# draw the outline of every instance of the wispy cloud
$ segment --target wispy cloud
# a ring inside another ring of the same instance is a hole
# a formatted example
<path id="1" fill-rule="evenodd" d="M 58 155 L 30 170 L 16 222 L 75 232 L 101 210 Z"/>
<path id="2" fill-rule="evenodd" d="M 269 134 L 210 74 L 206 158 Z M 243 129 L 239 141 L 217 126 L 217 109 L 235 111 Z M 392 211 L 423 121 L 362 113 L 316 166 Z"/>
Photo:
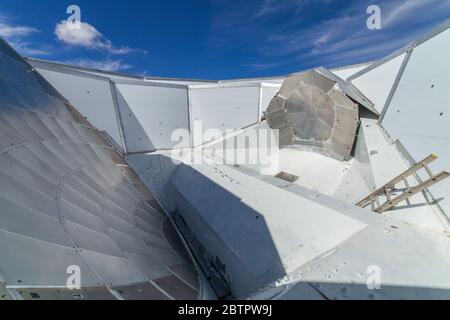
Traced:
<path id="1" fill-rule="evenodd" d="M 339 0 L 321 0 L 317 1 L 301 0 L 267 0 L 255 2 L 247 0 L 231 5 L 224 4 L 219 0 L 213 0 L 215 5 L 221 5 L 217 12 L 212 31 L 213 35 L 212 39 L 217 48 L 227 50 L 230 46 L 235 50 L 243 51 L 249 60 L 242 65 L 257 71 L 273 69 L 288 65 L 308 68 L 320 65 L 335 66 L 356 63 L 378 59 L 406 45 L 449 17 L 450 7 L 450 0 L 383 0 L 377 1 L 382 13 L 382 30 L 370 30 L 366 27 L 367 15 L 366 8 L 374 2 L 369 0 L 354 0 L 343 3 Z"/>
<path id="2" fill-rule="evenodd" d="M 5 38 L 9 38 L 27 36 L 33 33 L 39 32 L 40 31 L 36 29 L 31 27 L 25 26 L 15 26 L 7 24 L 5 20 L 0 17 L 0 35 Z"/>
<path id="3" fill-rule="evenodd" d="M 56 35 L 59 40 L 68 45 L 81 47 L 89 49 L 102 50 L 115 55 L 124 55 L 135 52 L 145 53 L 147 51 L 143 50 L 124 46 L 118 47 L 114 46 L 110 40 L 105 37 L 92 25 L 86 22 L 80 22 L 80 28 L 71 28 L 71 25 L 66 21 L 62 21 L 56 25 L 55 32 Z"/>
<path id="4" fill-rule="evenodd" d="M 431 18 L 437 14 L 441 13 L 442 15 L 442 10 L 446 10 L 447 14 L 450 7 L 450 1 L 446 0 L 416 0 L 412 1 L 406 1 L 399 3 L 395 0 L 393 5 L 388 3 L 386 4 L 386 8 L 384 17 L 383 21 L 383 25 L 385 28 L 395 24 L 405 23 L 405 20 L 413 24 L 415 19 L 422 20 L 427 18 Z"/>
<path id="5" fill-rule="evenodd" d="M 12 39 L 8 41 L 11 46 L 18 52 L 23 56 L 31 57 L 38 56 L 47 56 L 51 54 L 51 48 L 49 47 L 40 47 L 30 42 L 24 40 L 16 39 Z"/>
<path id="6" fill-rule="evenodd" d="M 40 32 L 39 30 L 33 27 L 22 25 L 13 24 L 6 16 L 0 15 L 0 36 L 7 40 L 11 46 L 12 46 L 21 54 L 27 56 L 44 56 L 49 54 L 49 51 L 41 46 L 37 45 L 33 43 L 29 39 L 32 35 Z"/>
<path id="7" fill-rule="evenodd" d="M 279 62 L 267 63 L 258 63 L 242 64 L 243 66 L 248 67 L 255 70 L 260 71 L 265 70 L 272 69 L 279 66 L 284 64 L 286 62 L 282 61 L 277 61 Z"/>
<path id="8" fill-rule="evenodd" d="M 261 6 L 254 11 L 253 17 L 256 18 L 266 17 L 288 10 L 292 10 L 296 14 L 300 12 L 304 5 L 312 0 L 286 0 L 282 1 L 278 0 L 263 0 Z"/>
<path id="9" fill-rule="evenodd" d="M 72 65 L 100 70 L 107 71 L 124 71 L 132 68 L 132 66 L 123 62 L 122 60 L 115 60 L 109 59 L 103 60 L 81 59 L 72 60 L 66 61 L 64 63 Z"/>

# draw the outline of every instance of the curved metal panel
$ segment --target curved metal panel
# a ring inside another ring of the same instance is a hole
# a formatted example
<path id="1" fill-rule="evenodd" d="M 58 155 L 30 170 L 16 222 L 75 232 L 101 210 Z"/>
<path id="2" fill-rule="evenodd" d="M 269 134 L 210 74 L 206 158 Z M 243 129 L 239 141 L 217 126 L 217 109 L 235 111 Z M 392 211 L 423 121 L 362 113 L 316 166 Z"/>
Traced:
<path id="1" fill-rule="evenodd" d="M 181 244 L 172 248 L 168 246 L 167 235 L 163 233 L 164 216 L 150 205 L 154 199 L 152 195 L 111 146 L 83 117 L 5 43 L 0 39 L 0 274 L 0 278 L 7 288 L 22 288 L 21 295 L 25 298 L 77 299 L 84 295 L 94 298 L 110 299 L 121 295 L 116 291 L 112 295 L 107 287 L 123 287 L 124 298 L 167 298 L 166 291 L 152 281 L 167 282 L 167 277 L 174 277 L 185 284 L 194 281 L 194 288 L 177 286 L 178 293 L 170 296 L 197 298 L 198 294 L 198 276 L 190 264 L 179 257 L 187 256 L 185 247 Z M 79 266 L 82 290 L 74 296 L 64 291 L 69 277 L 68 270 L 72 266 Z M 139 287 L 150 288 L 147 295 L 136 295 L 129 292 Z M 62 86 L 73 86 L 72 78 L 64 77 L 60 79 Z M 174 229 L 169 241 L 180 241 Z M 109 111 L 113 110 L 112 102 L 105 101 Z M 188 274 L 175 271 L 181 265 Z M 86 87 L 92 89 L 92 83 L 85 83 Z M 89 101 L 79 100 L 81 104 Z"/>

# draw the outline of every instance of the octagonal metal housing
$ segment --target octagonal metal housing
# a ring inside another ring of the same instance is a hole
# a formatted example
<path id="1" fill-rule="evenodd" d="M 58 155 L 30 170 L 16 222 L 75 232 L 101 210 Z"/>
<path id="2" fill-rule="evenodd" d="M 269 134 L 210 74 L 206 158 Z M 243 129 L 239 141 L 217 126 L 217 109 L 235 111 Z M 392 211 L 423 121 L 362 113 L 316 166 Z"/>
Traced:
<path id="1" fill-rule="evenodd" d="M 336 80 L 328 77 L 316 70 L 315 70 L 301 74 L 292 76 L 285 80 L 279 92 L 270 103 L 266 113 L 267 122 L 272 129 L 279 129 L 280 147 L 300 145 L 308 146 L 321 151 L 330 156 L 343 160 L 350 160 L 359 122 L 359 105 L 347 95 Z"/>

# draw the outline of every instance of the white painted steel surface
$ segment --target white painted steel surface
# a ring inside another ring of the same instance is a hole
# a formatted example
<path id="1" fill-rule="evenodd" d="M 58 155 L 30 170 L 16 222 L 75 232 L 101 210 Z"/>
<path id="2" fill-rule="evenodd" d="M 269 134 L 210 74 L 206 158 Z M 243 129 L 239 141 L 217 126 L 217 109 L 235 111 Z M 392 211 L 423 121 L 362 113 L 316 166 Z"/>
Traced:
<path id="1" fill-rule="evenodd" d="M 358 202 L 408 169 L 412 165 L 406 160 L 396 143 L 392 145 L 375 119 L 362 119 L 362 123 L 361 128 L 368 155 L 369 164 L 371 169 L 374 183 L 373 189 L 358 198 Z M 444 234 L 450 230 L 449 225 L 443 221 L 443 216 L 439 212 L 435 204 L 429 205 L 427 198 L 424 194 L 417 194 L 395 208 L 384 213 L 385 216 L 390 216 L 407 222 L 413 225 L 439 233 Z M 412 177 L 407 179 L 410 186 L 418 185 L 418 181 Z M 407 186 L 403 183 L 399 185 L 400 189 L 405 188 Z M 375 206 L 382 205 L 379 201 Z M 385 200 L 382 197 L 381 201 Z"/>
<path id="2" fill-rule="evenodd" d="M 361 64 L 353 66 L 344 67 L 333 69 L 330 70 L 339 77 L 345 80 L 364 69 L 370 65 L 370 63 L 364 63 L 366 64 Z"/>
<path id="3" fill-rule="evenodd" d="M 387 111 L 382 124 L 392 138 L 398 139 L 415 161 L 419 161 L 431 153 L 435 153 L 441 158 L 429 166 L 435 173 L 444 170 L 450 170 L 450 65 L 450 29 L 435 36 L 414 49 Z M 431 193 L 450 219 L 450 181 L 446 180 L 430 188 Z"/>
<path id="4" fill-rule="evenodd" d="M 354 85 L 374 103 L 374 108 L 381 114 L 384 108 L 401 66 L 406 56 L 406 52 L 380 65 L 375 68 L 352 79 L 351 82 Z"/>
<path id="5" fill-rule="evenodd" d="M 259 121 L 260 111 L 260 83 L 238 84 L 194 86 L 189 86 L 190 96 L 190 106 L 192 123 L 195 127 L 195 122 L 201 122 L 200 132 L 193 132 L 194 142 L 194 147 L 209 141 L 204 141 L 203 132 L 210 138 L 216 138 L 225 133 L 226 130 L 236 130 L 255 123 Z M 209 129 L 215 130 L 215 133 Z"/>
<path id="6" fill-rule="evenodd" d="M 156 149 L 167 149 L 189 147 L 189 141 L 185 141 L 184 145 L 178 145 L 179 141 L 173 140 L 172 134 L 175 130 L 180 129 L 189 130 L 188 93 L 187 86 L 154 85 L 150 84 L 124 84 L 118 83 L 117 87 L 132 113 L 127 114 L 125 109 L 122 116 L 124 122 L 127 117 L 135 118 L 151 143 L 148 147 Z M 130 135 L 135 139 L 146 139 L 146 137 L 137 135 L 132 127 L 128 125 L 125 129 L 125 136 Z M 153 151 L 152 149 L 142 150 L 136 149 L 131 152 Z"/>
<path id="7" fill-rule="evenodd" d="M 262 182 L 257 177 L 252 177 L 227 166 L 186 166 L 182 165 L 176 171 L 171 181 L 174 199 L 183 212 L 177 212 L 183 217 L 189 227 L 189 231 L 202 245 L 203 251 L 198 247 L 194 248 L 199 258 L 208 261 L 208 256 L 217 257 L 215 263 L 223 264 L 222 276 L 228 281 L 234 297 L 242 298 L 285 276 L 308 261 L 322 255 L 364 228 L 365 225 L 315 201 L 283 191 L 283 189 Z M 206 226 L 203 221 L 209 221 Z"/>
<path id="8" fill-rule="evenodd" d="M 262 117 L 264 113 L 267 109 L 270 103 L 279 91 L 281 87 L 281 85 L 271 85 L 266 83 L 262 83 L 261 86 L 261 101 L 260 118 Z"/>
<path id="9" fill-rule="evenodd" d="M 199 145 L 198 135 L 209 129 L 218 129 L 217 137 L 229 129 L 237 129 L 236 136 L 268 125 L 260 118 L 286 77 L 216 81 L 136 77 L 39 61 L 31 61 L 75 106 L 82 116 L 4 42 L 0 42 L 0 289 L 23 287 L 22 297 L 37 289 L 43 297 L 64 295 L 54 289 L 65 285 L 67 264 L 78 264 L 82 268 L 84 292 L 99 291 L 97 297 L 164 299 L 192 299 L 202 292 L 193 261 L 178 237 L 179 230 L 195 255 L 214 291 L 212 297 L 235 298 L 391 299 L 450 299 L 450 244 L 447 224 L 439 210 L 450 212 L 449 181 L 430 187 L 434 200 L 426 193 L 417 195 L 381 216 L 353 204 L 418 160 L 431 153 L 438 153 L 441 159 L 431 166 L 435 172 L 450 168 L 449 89 L 450 82 L 450 32 L 448 23 L 416 44 L 410 59 L 401 51 L 363 70 L 367 65 L 350 66 L 321 72 L 336 79 L 342 89 L 371 110 L 371 104 L 351 86 L 336 77 L 351 78 L 353 84 L 375 104 L 375 110 L 384 116 L 380 127 L 376 114 L 359 114 L 360 125 L 351 159 L 339 161 L 303 148 L 278 150 L 279 170 L 299 177 L 294 183 L 261 173 L 259 166 L 233 163 L 228 165 L 190 164 L 186 158 L 172 159 L 171 148 Z M 376 265 L 382 270 L 382 289 L 374 292 L 366 287 L 368 267 Z M 127 153 L 124 161 L 87 121 L 100 130 L 106 131 Z M 175 129 L 190 130 L 191 139 L 181 146 L 170 137 Z M 221 140 L 203 147 L 214 149 L 221 156 Z M 203 121 L 202 132 L 192 132 L 195 121 Z"/>
<path id="10" fill-rule="evenodd" d="M 79 112 L 85 116 L 88 121 L 101 131 L 106 131 L 114 140 L 117 144 L 123 148 L 122 140 L 120 130 L 109 79 L 98 77 L 88 77 L 81 74 L 72 74 L 68 73 L 63 70 L 55 71 L 39 68 L 38 70 L 42 76 L 70 101 L 71 104 L 76 107 Z"/>

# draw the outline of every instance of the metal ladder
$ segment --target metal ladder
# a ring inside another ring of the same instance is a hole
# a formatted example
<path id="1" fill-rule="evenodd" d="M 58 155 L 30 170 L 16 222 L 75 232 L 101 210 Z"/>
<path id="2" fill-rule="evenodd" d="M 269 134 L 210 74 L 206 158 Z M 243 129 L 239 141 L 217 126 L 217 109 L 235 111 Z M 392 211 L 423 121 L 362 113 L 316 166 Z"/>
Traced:
<path id="1" fill-rule="evenodd" d="M 446 178 L 450 175 L 449 171 L 443 171 L 435 176 L 429 168 L 428 164 L 438 159 L 438 155 L 432 154 L 409 169 L 380 188 L 369 195 L 358 203 L 356 205 L 360 207 L 365 207 L 370 204 L 373 211 L 381 214 L 386 211 L 396 206 L 400 203 L 407 200 L 414 195 L 421 192 Z M 425 169 L 430 178 L 427 180 L 422 182 L 416 186 L 411 187 L 408 182 L 407 178 L 417 173 L 421 169 Z M 396 197 L 392 198 L 392 191 L 399 191 L 395 187 L 399 182 L 404 182 L 406 189 L 403 193 Z M 385 196 L 388 200 L 378 207 L 375 207 L 376 202 L 380 196 Z"/>

